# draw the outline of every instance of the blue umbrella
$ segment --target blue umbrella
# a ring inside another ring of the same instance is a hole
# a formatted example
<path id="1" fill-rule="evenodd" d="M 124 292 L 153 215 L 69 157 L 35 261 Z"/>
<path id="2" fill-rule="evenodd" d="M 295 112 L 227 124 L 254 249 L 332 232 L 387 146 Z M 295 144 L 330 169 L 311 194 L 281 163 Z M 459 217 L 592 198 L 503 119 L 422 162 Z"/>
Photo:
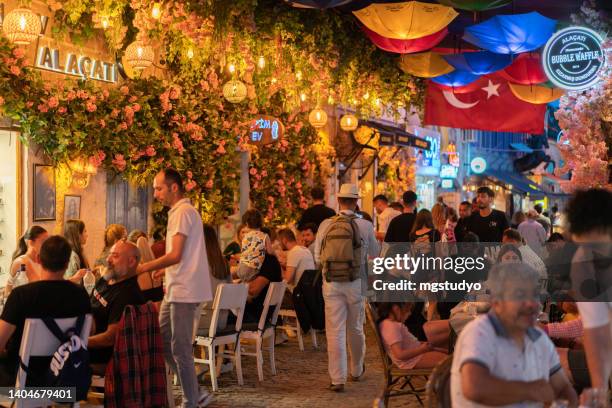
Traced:
<path id="1" fill-rule="evenodd" d="M 459 87 L 467 85 L 477 80 L 481 76 L 470 73 L 472 72 L 461 70 L 454 70 L 453 72 L 436 77 L 430 79 L 437 84 L 453 87 Z"/>
<path id="2" fill-rule="evenodd" d="M 353 0 L 284 0 L 289 4 L 294 7 L 301 8 L 309 8 L 324 9 L 336 7 L 350 3 Z"/>
<path id="3" fill-rule="evenodd" d="M 495 53 L 504 54 L 516 54 L 534 50 L 545 44 L 555 30 L 556 20 L 551 19 L 544 16 L 537 12 L 530 12 L 530 13 L 510 15 L 497 15 L 481 23 L 466 28 L 463 38 L 466 41 L 479 47 Z"/>
<path id="4" fill-rule="evenodd" d="M 457 70 L 467 71 L 476 75 L 482 75 L 491 73 L 503 69 L 512 63 L 512 56 L 510 55 L 498 54 L 487 51 L 480 51 L 478 52 L 468 52 L 459 54 L 447 55 L 443 55 L 444 59 Z"/>

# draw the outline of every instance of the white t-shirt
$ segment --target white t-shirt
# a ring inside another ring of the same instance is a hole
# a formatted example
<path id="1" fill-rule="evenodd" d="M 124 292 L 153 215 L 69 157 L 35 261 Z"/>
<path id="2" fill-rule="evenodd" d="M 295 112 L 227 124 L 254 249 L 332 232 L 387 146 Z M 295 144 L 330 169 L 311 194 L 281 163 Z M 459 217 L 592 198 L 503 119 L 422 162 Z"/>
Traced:
<path id="1" fill-rule="evenodd" d="M 299 245 L 295 245 L 292 249 L 286 252 L 286 266 L 295 268 L 292 281 L 287 283 L 289 290 L 292 291 L 298 283 L 304 271 L 315 269 L 314 257 L 309 249 Z"/>
<path id="2" fill-rule="evenodd" d="M 212 300 L 211 282 L 203 231 L 203 224 L 199 213 L 191 204 L 189 199 L 185 198 L 176 203 L 169 211 L 166 240 L 166 253 L 170 253 L 172 249 L 172 239 L 177 233 L 186 237 L 180 262 L 166 268 L 166 290 L 165 301 L 181 303 L 198 303 Z"/>
<path id="3" fill-rule="evenodd" d="M 509 381 L 526 381 L 547 380 L 558 371 L 562 369 L 559 356 L 554 345 L 550 339 L 541 329 L 533 327 L 529 328 L 525 337 L 523 350 L 519 348 L 515 342 L 510 338 L 502 324 L 493 312 L 478 317 L 467 325 L 462 331 L 456 343 L 451 371 L 451 396 L 453 408 L 482 408 L 487 406 L 469 400 L 463 395 L 461 369 L 464 364 L 469 362 L 478 364 L 488 368 L 490 374 L 502 380 Z M 506 408 L 541 408 L 544 404 L 531 401 L 523 402 L 502 406 Z"/>
<path id="4" fill-rule="evenodd" d="M 378 232 L 385 233 L 388 229 L 390 223 L 392 219 L 401 214 L 402 213 L 396 210 L 391 207 L 387 207 L 382 213 L 378 215 Z"/>

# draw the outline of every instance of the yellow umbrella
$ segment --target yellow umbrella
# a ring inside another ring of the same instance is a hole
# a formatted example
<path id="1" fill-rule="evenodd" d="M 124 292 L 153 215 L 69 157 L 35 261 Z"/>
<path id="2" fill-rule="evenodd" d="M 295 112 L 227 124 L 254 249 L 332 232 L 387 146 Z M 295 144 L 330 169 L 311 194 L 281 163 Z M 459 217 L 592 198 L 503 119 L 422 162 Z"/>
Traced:
<path id="1" fill-rule="evenodd" d="M 560 98 L 564 94 L 564 90 L 557 88 L 551 88 L 543 86 L 533 85 L 521 85 L 508 82 L 508 84 L 513 94 L 519 99 L 526 102 L 534 104 L 545 104 Z"/>
<path id="2" fill-rule="evenodd" d="M 438 53 L 432 52 L 424 52 L 426 53 L 408 54 L 402 55 L 399 64 L 400 68 L 407 73 L 418 77 L 429 78 L 435 77 L 452 72 L 454 68 L 449 64 Z"/>
<path id="3" fill-rule="evenodd" d="M 437 4 L 423 3 L 415 1 L 398 3 L 374 3 L 353 13 L 366 27 L 380 35 L 388 38 L 405 40 L 423 37 L 438 32 L 447 26 L 458 14 L 453 8 Z"/>

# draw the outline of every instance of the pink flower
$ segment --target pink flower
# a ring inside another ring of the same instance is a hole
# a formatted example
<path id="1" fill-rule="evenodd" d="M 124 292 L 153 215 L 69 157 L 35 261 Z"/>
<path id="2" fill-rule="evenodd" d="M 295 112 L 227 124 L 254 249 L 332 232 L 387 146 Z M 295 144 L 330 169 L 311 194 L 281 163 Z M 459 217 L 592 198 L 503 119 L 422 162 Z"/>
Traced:
<path id="1" fill-rule="evenodd" d="M 208 189 L 212 189 L 213 187 L 213 181 L 214 180 L 210 179 L 206 182 L 205 187 Z"/>
<path id="2" fill-rule="evenodd" d="M 132 108 L 134 112 L 139 112 L 141 109 L 141 105 L 137 103 L 133 105 Z"/>
<path id="3" fill-rule="evenodd" d="M 54 108 L 58 106 L 59 105 L 59 101 L 58 101 L 57 97 L 53 96 L 49 98 L 47 103 L 49 107 L 50 108 Z"/>
<path id="4" fill-rule="evenodd" d="M 136 96 L 132 96 L 129 98 L 129 102 L 132 103 L 136 102 L 138 98 Z"/>
<path id="5" fill-rule="evenodd" d="M 27 101 L 25 105 L 26 105 L 27 108 L 31 108 L 32 107 L 34 103 L 31 101 Z"/>
<path id="6" fill-rule="evenodd" d="M 100 119 L 99 122 L 99 124 L 101 128 L 105 128 L 106 127 L 106 123 L 104 119 Z"/>
<path id="7" fill-rule="evenodd" d="M 120 92 L 124 95 L 128 95 L 129 93 L 129 87 L 125 85 L 124 85 L 120 87 Z"/>
<path id="8" fill-rule="evenodd" d="M 193 174 L 192 171 L 188 170 L 187 172 L 186 170 L 186 175 L 188 179 L 192 179 L 193 178 Z"/>
<path id="9" fill-rule="evenodd" d="M 21 74 L 21 70 L 18 66 L 14 65 L 11 65 L 13 66 L 10 66 L 10 71 L 13 75 L 18 76 Z"/>
<path id="10" fill-rule="evenodd" d="M 127 130 L 128 128 L 128 126 L 126 122 L 123 122 L 119 125 L 119 129 L 122 130 Z"/>
<path id="11" fill-rule="evenodd" d="M 151 145 L 146 148 L 146 154 L 151 157 L 156 155 L 156 151 L 154 147 Z"/>
<path id="12" fill-rule="evenodd" d="M 267 177 L 267 170 L 263 169 L 261 173 L 262 177 Z"/>
<path id="13" fill-rule="evenodd" d="M 59 107 L 57 111 L 58 111 L 59 114 L 63 114 L 67 112 L 67 108 L 63 106 L 61 107 Z"/>
<path id="14" fill-rule="evenodd" d="M 88 99 L 89 96 L 87 92 L 82 90 L 79 90 L 76 92 L 76 96 L 81 99 Z"/>
<path id="15" fill-rule="evenodd" d="M 116 154 L 114 159 L 112 160 L 112 164 L 121 172 L 125 170 L 127 164 L 123 154 Z"/>
<path id="16" fill-rule="evenodd" d="M 197 184 L 194 180 L 190 179 L 185 183 L 185 187 L 186 191 L 192 191 L 197 185 Z"/>
<path id="17" fill-rule="evenodd" d="M 117 109 L 113 109 L 111 112 L 110 116 L 114 119 L 117 118 L 120 112 L 121 111 Z"/>
<path id="18" fill-rule="evenodd" d="M 66 98 L 69 102 L 70 101 L 74 100 L 76 97 L 76 93 L 73 91 L 71 90 L 67 93 Z"/>
<path id="19" fill-rule="evenodd" d="M 250 174 L 254 176 L 255 175 L 257 174 L 257 169 L 253 167 L 253 169 L 252 167 L 249 171 Z"/>
<path id="20" fill-rule="evenodd" d="M 277 183 L 279 186 L 283 186 L 284 185 L 284 181 L 282 179 L 278 179 L 277 182 Z"/>
<path id="21" fill-rule="evenodd" d="M 37 108 L 38 108 L 38 109 L 41 113 L 45 113 L 48 112 L 48 108 L 46 104 L 39 104 Z"/>
<path id="22" fill-rule="evenodd" d="M 169 91 L 169 98 L 174 100 L 179 98 L 181 93 L 180 88 L 176 87 L 171 87 Z"/>
<path id="23" fill-rule="evenodd" d="M 225 154 L 226 152 L 226 151 L 223 145 L 221 144 L 217 147 L 216 153 L 221 154 Z"/>
<path id="24" fill-rule="evenodd" d="M 94 112 L 97 110 L 97 106 L 94 103 L 88 102 L 86 104 L 86 110 L 89 112 Z"/>
<path id="25" fill-rule="evenodd" d="M 5 103 L 5 99 L 1 96 L 0 97 L 0 106 L 1 106 Z"/>
<path id="26" fill-rule="evenodd" d="M 100 150 L 95 153 L 94 154 L 93 156 L 89 157 L 89 161 L 95 168 L 100 167 L 102 163 L 106 156 L 104 152 Z"/>
<path id="27" fill-rule="evenodd" d="M 286 147 L 284 148 L 288 147 L 289 144 L 287 140 L 286 139 L 282 139 L 280 143 L 282 147 Z"/>
<path id="28" fill-rule="evenodd" d="M 176 132 L 172 134 L 173 139 L 172 146 L 182 155 L 184 151 L 185 150 L 181 140 Z"/>
<path id="29" fill-rule="evenodd" d="M 15 58 L 20 59 L 24 57 L 25 55 L 25 50 L 21 48 L 15 48 L 12 53 Z"/>
<path id="30" fill-rule="evenodd" d="M 104 89 L 102 93 L 102 94 L 104 98 L 108 98 L 109 97 L 109 93 L 108 90 Z"/>

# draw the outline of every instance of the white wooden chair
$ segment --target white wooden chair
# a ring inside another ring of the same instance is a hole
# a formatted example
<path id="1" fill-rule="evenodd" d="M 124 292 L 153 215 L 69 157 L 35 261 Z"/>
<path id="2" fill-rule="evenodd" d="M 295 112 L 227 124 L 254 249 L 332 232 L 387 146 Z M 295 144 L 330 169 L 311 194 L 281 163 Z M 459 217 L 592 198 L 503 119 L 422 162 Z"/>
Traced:
<path id="1" fill-rule="evenodd" d="M 300 351 L 304 351 L 304 345 L 301 327 L 298 319 L 295 310 L 289 309 L 281 309 L 278 315 L 285 319 L 283 319 L 283 326 L 277 326 L 277 328 L 285 330 L 294 332 L 297 336 L 299 348 Z M 311 328 L 310 330 L 313 348 L 317 349 L 318 347 L 316 332 L 315 328 Z M 295 320 L 295 325 L 290 324 L 290 320 Z"/>
<path id="2" fill-rule="evenodd" d="M 204 347 L 206 358 L 194 358 L 195 363 L 203 364 L 207 364 L 209 367 L 213 391 L 218 391 L 217 377 L 219 373 L 216 367 L 216 363 L 220 366 L 223 357 L 229 358 L 233 360 L 235 364 L 237 377 L 239 385 L 243 385 L 243 377 L 241 363 L 241 352 L 239 342 L 240 333 L 242 326 L 243 315 L 248 293 L 248 285 L 244 284 L 221 284 L 217 288 L 213 305 L 213 311 L 208 336 L 195 336 L 195 345 Z M 220 312 L 223 310 L 232 310 L 237 317 L 235 327 L 227 327 L 225 330 L 217 330 Z M 235 344 L 233 352 L 226 347 L 225 350 L 217 354 L 216 349 L 217 346 L 225 346 L 231 344 Z M 218 357 L 219 361 L 215 362 Z"/>
<path id="3" fill-rule="evenodd" d="M 255 348 L 254 352 L 248 352 L 243 350 L 241 354 L 256 357 L 258 374 L 259 381 L 263 381 L 263 342 L 267 339 L 269 345 L 264 347 L 269 351 L 272 375 L 276 375 L 275 359 L 274 355 L 276 323 L 279 315 L 280 309 L 286 286 L 285 282 L 271 282 L 269 285 L 259 322 L 256 327 L 253 325 L 244 326 L 240 336 L 241 344 L 248 342 L 255 342 Z M 270 308 L 274 308 L 269 319 L 268 318 Z"/>
<path id="4" fill-rule="evenodd" d="M 30 357 L 37 357 L 52 356 L 57 350 L 61 343 L 46 326 L 41 319 L 26 319 L 19 354 L 21 360 L 26 367 L 29 365 Z M 32 400 L 18 399 L 15 405 L 18 408 L 49 406 L 55 404 L 52 400 Z M 92 316 L 88 314 L 83 325 L 80 335 L 82 345 L 86 347 L 91 329 L 92 321 Z M 61 330 L 65 331 L 76 325 L 77 317 L 68 318 L 54 319 Z M 27 379 L 27 372 L 20 366 L 17 375 L 15 389 L 25 388 Z M 77 401 L 73 406 L 79 406 Z"/>

